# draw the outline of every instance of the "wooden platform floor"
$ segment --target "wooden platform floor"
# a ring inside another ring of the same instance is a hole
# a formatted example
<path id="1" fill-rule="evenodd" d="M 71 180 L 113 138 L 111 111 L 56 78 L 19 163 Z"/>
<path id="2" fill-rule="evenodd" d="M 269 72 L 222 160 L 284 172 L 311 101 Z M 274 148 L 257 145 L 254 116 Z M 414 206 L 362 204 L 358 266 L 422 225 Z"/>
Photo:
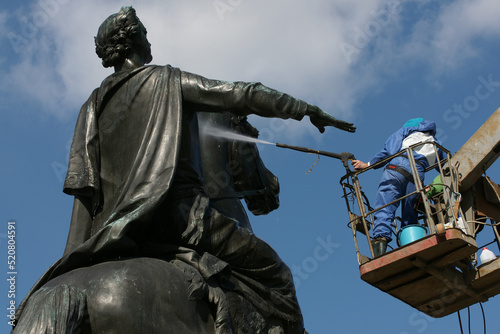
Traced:
<path id="1" fill-rule="evenodd" d="M 473 238 L 464 234 L 459 229 L 448 229 L 443 235 L 430 235 L 412 243 L 391 251 L 360 266 L 360 273 L 363 280 L 415 308 L 433 317 L 443 317 L 480 301 L 484 302 L 490 297 L 500 293 L 500 258 L 491 262 L 475 268 L 470 267 L 465 259 L 479 250 Z"/>

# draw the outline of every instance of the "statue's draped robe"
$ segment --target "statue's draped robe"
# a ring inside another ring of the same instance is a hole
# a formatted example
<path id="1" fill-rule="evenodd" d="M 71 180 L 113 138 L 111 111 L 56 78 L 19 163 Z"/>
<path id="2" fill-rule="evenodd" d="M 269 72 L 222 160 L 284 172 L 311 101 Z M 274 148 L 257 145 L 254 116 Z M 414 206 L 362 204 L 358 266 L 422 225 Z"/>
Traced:
<path id="1" fill-rule="evenodd" d="M 238 115 L 256 114 L 261 116 L 300 119 L 304 116 L 307 106 L 305 102 L 268 88 L 258 83 L 226 82 L 208 79 L 167 66 L 145 66 L 129 72 L 118 72 L 109 76 L 92 94 L 82 108 L 75 128 L 64 192 L 75 196 L 75 200 L 67 246 L 63 257 L 50 267 L 34 286 L 17 310 L 18 320 L 31 294 L 51 279 L 74 269 L 124 257 L 148 256 L 168 259 L 174 254 L 202 272 L 206 278 L 225 270 L 230 265 L 234 287 L 264 313 L 277 316 L 287 321 L 302 322 L 289 270 L 269 246 L 246 230 L 240 232 L 232 220 L 214 212 L 207 217 L 215 222 L 208 232 L 209 246 L 191 245 L 185 240 L 177 245 L 147 245 L 147 232 L 153 221 L 162 222 L 167 234 L 176 222 L 168 221 L 172 216 L 161 216 L 171 202 L 187 197 L 203 196 L 203 189 L 195 189 L 202 181 L 196 179 L 199 160 L 198 133 L 195 111 L 219 112 L 228 111 Z M 193 179 L 193 195 L 173 186 L 181 169 L 184 177 Z M 251 255 L 264 252 L 263 261 L 257 256 L 254 261 L 267 268 L 247 268 L 241 251 Z M 233 244 L 225 245 L 228 239 L 240 240 Z M 224 261 L 219 261 L 207 253 L 211 253 Z M 174 235 L 166 239 L 182 238 Z M 178 167 L 184 163 L 190 166 Z"/>

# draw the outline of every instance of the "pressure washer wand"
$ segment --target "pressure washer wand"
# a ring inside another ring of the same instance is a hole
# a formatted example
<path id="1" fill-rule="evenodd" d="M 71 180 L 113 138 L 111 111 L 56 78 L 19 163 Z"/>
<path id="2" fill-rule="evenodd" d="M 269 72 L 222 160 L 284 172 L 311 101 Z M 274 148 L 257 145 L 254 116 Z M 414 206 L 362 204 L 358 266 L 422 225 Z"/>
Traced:
<path id="1" fill-rule="evenodd" d="M 342 161 L 346 170 L 350 171 L 349 167 L 348 162 L 350 160 L 354 160 L 355 158 L 353 154 L 348 152 L 337 153 L 327 152 L 299 146 L 294 146 L 281 143 L 276 143 L 276 147 L 286 148 L 294 150 L 308 153 L 312 153 L 316 154 L 330 157 L 338 159 Z"/>

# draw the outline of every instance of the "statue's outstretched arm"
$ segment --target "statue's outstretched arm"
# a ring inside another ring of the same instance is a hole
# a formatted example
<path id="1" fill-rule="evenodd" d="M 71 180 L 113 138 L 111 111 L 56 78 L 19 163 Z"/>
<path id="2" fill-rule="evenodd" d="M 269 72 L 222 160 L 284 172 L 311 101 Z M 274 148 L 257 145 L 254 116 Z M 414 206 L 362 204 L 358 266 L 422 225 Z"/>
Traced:
<path id="1" fill-rule="evenodd" d="M 315 106 L 273 89 L 257 82 L 250 83 L 246 82 L 230 82 L 208 79 L 198 75 L 182 71 L 181 82 L 183 100 L 184 104 L 189 105 L 196 111 L 222 112 L 227 111 L 242 116 L 253 114 L 264 117 L 271 117 L 301 120 L 305 114 L 309 116 L 312 123 L 322 134 L 326 126 L 333 126 L 348 132 L 355 132 L 355 128 L 352 123 L 339 120 Z"/>

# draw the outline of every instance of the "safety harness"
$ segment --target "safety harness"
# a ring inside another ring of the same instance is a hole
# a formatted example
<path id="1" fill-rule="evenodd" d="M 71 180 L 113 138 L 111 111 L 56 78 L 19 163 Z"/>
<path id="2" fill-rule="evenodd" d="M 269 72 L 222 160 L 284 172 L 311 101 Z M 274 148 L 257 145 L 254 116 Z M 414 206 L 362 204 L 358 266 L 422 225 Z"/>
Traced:
<path id="1" fill-rule="evenodd" d="M 393 170 L 399 173 L 405 177 L 409 182 L 414 183 L 414 180 L 412 174 L 407 171 L 403 168 L 399 166 L 391 164 L 389 164 L 384 168 L 387 170 Z"/>
<path id="2" fill-rule="evenodd" d="M 405 177 L 409 182 L 414 183 L 414 179 L 411 173 L 406 170 L 400 166 L 391 164 L 389 164 L 384 168 L 386 169 L 393 170 L 399 173 Z M 415 163 L 425 168 L 425 167 L 422 162 L 415 160 Z M 402 157 L 408 158 L 406 154 L 403 154 Z"/>

